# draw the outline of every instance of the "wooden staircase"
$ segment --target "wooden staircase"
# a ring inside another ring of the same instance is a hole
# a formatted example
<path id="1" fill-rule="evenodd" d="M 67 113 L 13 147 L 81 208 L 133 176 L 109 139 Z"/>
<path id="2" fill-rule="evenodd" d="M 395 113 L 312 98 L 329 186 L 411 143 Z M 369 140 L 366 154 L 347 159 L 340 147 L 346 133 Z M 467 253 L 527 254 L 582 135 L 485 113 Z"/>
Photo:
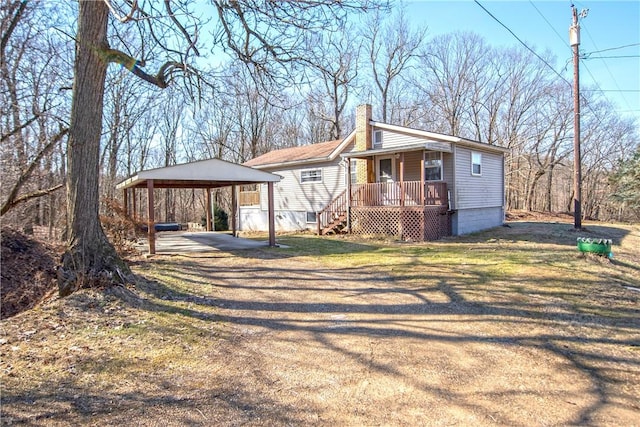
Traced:
<path id="1" fill-rule="evenodd" d="M 330 223 L 323 227 L 321 231 L 321 235 L 326 235 L 339 234 L 346 231 L 347 221 L 347 217 L 346 212 L 342 215 L 338 216 Z"/>
<path id="2" fill-rule="evenodd" d="M 348 202 L 346 189 L 321 211 L 317 213 L 317 229 L 318 235 L 326 235 L 346 233 L 347 219 L 347 210 Z"/>

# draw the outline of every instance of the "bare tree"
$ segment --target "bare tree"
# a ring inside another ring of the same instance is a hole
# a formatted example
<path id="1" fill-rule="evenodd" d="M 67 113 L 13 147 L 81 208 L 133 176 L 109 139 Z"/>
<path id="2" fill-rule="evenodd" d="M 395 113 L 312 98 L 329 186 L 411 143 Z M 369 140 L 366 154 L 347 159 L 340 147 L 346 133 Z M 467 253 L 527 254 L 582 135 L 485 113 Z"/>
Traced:
<path id="1" fill-rule="evenodd" d="M 614 113 L 611 103 L 605 99 L 591 98 L 593 99 L 582 99 L 583 105 L 581 118 L 582 122 L 581 142 L 583 166 L 582 178 L 584 207 L 583 212 L 586 218 L 597 218 L 611 215 L 605 211 L 607 202 L 611 200 L 611 194 L 615 193 L 616 189 L 610 185 L 608 178 L 617 168 L 621 162 L 632 157 L 635 149 L 638 145 L 638 128 L 637 123 L 620 117 Z"/>
<path id="2" fill-rule="evenodd" d="M 540 100 L 536 108 L 534 124 L 535 132 L 530 144 L 527 144 L 527 150 L 530 154 L 528 158 L 531 175 L 528 180 L 525 206 L 531 211 L 536 209 L 536 191 L 539 180 L 546 175 L 547 179 L 547 189 L 544 195 L 544 210 L 552 211 L 553 173 L 556 166 L 562 164 L 572 152 L 572 137 L 569 133 L 573 123 L 572 111 L 568 107 L 571 103 L 571 93 L 565 90 L 566 86 L 562 83 L 548 87 L 547 96 Z"/>
<path id="3" fill-rule="evenodd" d="M 484 40 L 475 34 L 459 32 L 436 37 L 428 44 L 422 53 L 420 67 L 423 71 L 423 76 L 419 76 L 416 85 L 421 88 L 424 95 L 434 107 L 440 126 L 439 131 L 453 135 L 466 136 L 465 128 L 470 103 L 474 98 L 475 86 L 478 81 L 482 68 L 478 63 L 482 63 L 487 51 Z"/>
<path id="4" fill-rule="evenodd" d="M 67 124 L 60 118 L 64 113 L 65 96 L 60 90 L 61 80 L 59 76 L 64 75 L 65 44 L 48 33 L 45 23 L 56 16 L 47 6 L 18 1 L 13 1 L 0 7 L 2 22 L 2 33 L 0 63 L 0 116 L 2 175 L 2 203 L 0 214 L 4 215 L 13 210 L 12 219 L 4 218 L 5 222 L 28 227 L 33 223 L 41 224 L 57 222 L 54 216 L 57 211 L 47 204 L 41 197 L 52 193 L 63 187 L 63 177 L 56 170 L 62 163 L 54 160 L 67 132 Z M 43 16 L 47 16 L 47 21 L 43 20 Z"/>
<path id="5" fill-rule="evenodd" d="M 354 88 L 358 72 L 358 62 L 361 48 L 354 41 L 350 35 L 354 33 L 353 27 L 346 27 L 339 32 L 326 34 L 324 38 L 321 34 L 314 39 L 312 48 L 314 59 L 314 64 L 311 80 L 319 82 L 312 89 L 308 95 L 310 114 L 315 118 L 328 125 L 327 134 L 319 137 L 318 142 L 337 139 L 343 136 L 344 115 L 350 93 Z"/>
<path id="6" fill-rule="evenodd" d="M 120 63 L 138 77 L 160 88 L 165 88 L 180 75 L 186 77 L 188 89 L 199 88 L 198 81 L 192 80 L 191 56 L 199 54 L 198 38 L 203 21 L 196 19 L 189 3 L 175 4 L 167 1 L 161 4 L 152 1 L 125 3 L 119 8 L 109 1 L 79 1 L 73 95 L 69 136 L 67 193 L 68 245 L 59 274 L 60 295 L 67 295 L 82 286 L 89 286 L 97 280 L 124 281 L 129 269 L 119 258 L 105 236 L 98 218 L 99 153 L 106 71 L 110 62 Z M 217 14 L 214 43 L 225 47 L 243 62 L 270 75 L 274 65 L 293 65 L 305 60 L 303 38 L 315 29 L 330 29 L 340 21 L 349 10 L 362 10 L 362 3 L 333 0 L 320 2 L 267 2 L 262 4 L 249 1 L 212 1 Z M 108 37 L 109 14 L 121 22 L 136 22 L 140 31 L 140 49 L 126 51 L 111 48 Z M 145 71 L 147 52 L 165 52 L 166 61 L 160 65 L 155 75 Z M 142 53 L 140 58 L 134 57 L 133 51 Z"/>
<path id="7" fill-rule="evenodd" d="M 409 24 L 403 10 L 399 9 L 391 20 L 386 20 L 382 13 L 374 13 L 363 28 L 362 35 L 367 44 L 372 75 L 375 88 L 379 95 L 381 106 L 381 118 L 384 123 L 393 119 L 389 115 L 389 111 L 392 107 L 389 102 L 393 99 L 394 87 L 402 77 L 412 66 L 418 55 L 424 41 L 427 29 L 425 28 L 413 30 Z"/>

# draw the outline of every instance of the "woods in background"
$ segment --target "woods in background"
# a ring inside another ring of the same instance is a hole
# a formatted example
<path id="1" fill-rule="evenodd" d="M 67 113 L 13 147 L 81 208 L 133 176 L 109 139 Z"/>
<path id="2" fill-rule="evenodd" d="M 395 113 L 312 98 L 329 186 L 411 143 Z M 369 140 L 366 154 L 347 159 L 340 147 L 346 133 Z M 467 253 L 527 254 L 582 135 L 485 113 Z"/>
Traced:
<path id="1" fill-rule="evenodd" d="M 119 198 L 114 184 L 139 170 L 214 157 L 240 163 L 274 149 L 342 138 L 353 129 L 355 105 L 365 102 L 373 104 L 375 120 L 464 137 L 511 149 L 506 164 L 507 181 L 506 202 L 507 210 L 570 211 L 572 195 L 572 151 L 573 123 L 571 86 L 524 48 L 491 46 L 478 34 L 457 32 L 431 37 L 427 27 L 412 29 L 399 6 L 387 14 L 373 9 L 361 20 L 347 18 L 361 10 L 340 9 L 346 19 L 334 21 L 339 28 L 311 28 L 312 14 L 306 22 L 308 34 L 285 54 L 264 50 L 261 57 L 243 50 L 241 34 L 237 40 L 226 40 L 224 30 L 209 31 L 202 11 L 184 8 L 191 14 L 182 29 L 192 36 L 181 48 L 183 64 L 196 48 L 200 56 L 189 64 L 190 74 L 179 68 L 182 78 L 162 89 L 132 75 L 125 63 L 115 61 L 107 69 L 98 171 L 100 197 Z M 12 1 L 2 5 L 2 53 L 0 65 L 1 195 L 3 224 L 26 230 L 44 226 L 54 238 L 67 226 L 65 196 L 76 26 L 78 5 L 65 2 L 30 2 Z M 582 98 L 583 215 L 593 219 L 639 221 L 640 199 L 638 187 L 638 122 L 620 115 L 600 91 L 585 91 Z M 127 11 L 109 16 L 109 46 L 137 58 L 164 62 L 163 48 L 178 50 L 168 37 L 160 47 L 153 43 L 149 28 L 120 24 Z M 162 221 L 200 221 L 198 212 L 204 212 L 204 198 L 199 191 L 158 190 L 157 217 Z M 228 211 L 229 198 L 223 189 L 216 194 L 217 204 Z M 544 52 L 537 53 L 555 66 L 557 59 Z M 229 19 L 232 31 L 239 22 Z"/>

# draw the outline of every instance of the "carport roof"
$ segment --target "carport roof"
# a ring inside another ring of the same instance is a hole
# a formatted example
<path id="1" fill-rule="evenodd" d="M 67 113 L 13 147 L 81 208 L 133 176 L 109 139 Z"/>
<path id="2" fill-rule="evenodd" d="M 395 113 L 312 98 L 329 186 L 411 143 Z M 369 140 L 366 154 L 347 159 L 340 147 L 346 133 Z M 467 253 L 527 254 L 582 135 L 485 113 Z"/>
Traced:
<path id="1" fill-rule="evenodd" d="M 166 167 L 140 171 L 116 185 L 116 189 L 137 188 L 147 187 L 147 181 L 153 180 L 153 187 L 158 188 L 212 188 L 270 182 L 279 182 L 282 178 L 281 176 L 249 167 L 232 163 L 219 159 L 208 159 Z"/>

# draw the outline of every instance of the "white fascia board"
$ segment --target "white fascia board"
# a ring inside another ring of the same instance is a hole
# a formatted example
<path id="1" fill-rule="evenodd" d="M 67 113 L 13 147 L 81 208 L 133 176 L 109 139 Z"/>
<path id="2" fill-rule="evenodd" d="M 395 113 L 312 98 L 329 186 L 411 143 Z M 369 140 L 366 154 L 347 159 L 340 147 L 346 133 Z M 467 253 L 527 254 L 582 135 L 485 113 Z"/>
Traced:
<path id="1" fill-rule="evenodd" d="M 380 122 L 371 121 L 370 124 L 377 128 L 382 129 L 424 137 L 448 142 L 452 142 L 456 143 L 462 140 L 462 138 L 453 136 L 447 135 L 431 132 L 415 129 L 405 127 L 396 125 L 392 125 Z"/>
<path id="2" fill-rule="evenodd" d="M 139 178 L 138 174 L 137 174 L 128 178 L 121 182 L 116 185 L 116 189 L 121 189 L 130 187 L 135 185 L 143 181 L 143 180 Z"/>
<path id="3" fill-rule="evenodd" d="M 498 152 L 503 153 L 507 153 L 511 150 L 508 148 L 498 146 L 471 140 L 461 139 L 458 145 L 476 149 L 479 150 Z"/>
<path id="4" fill-rule="evenodd" d="M 481 142 L 459 137 L 431 132 L 383 123 L 371 121 L 370 124 L 378 128 L 398 132 L 444 141 L 455 143 L 461 145 L 479 149 L 483 149 L 489 151 L 501 152 L 505 153 L 510 151 L 509 149 Z"/>
<path id="5" fill-rule="evenodd" d="M 334 160 L 338 155 L 342 153 L 347 146 L 355 139 L 356 132 L 354 129 L 334 150 L 329 156 L 328 160 Z"/>

